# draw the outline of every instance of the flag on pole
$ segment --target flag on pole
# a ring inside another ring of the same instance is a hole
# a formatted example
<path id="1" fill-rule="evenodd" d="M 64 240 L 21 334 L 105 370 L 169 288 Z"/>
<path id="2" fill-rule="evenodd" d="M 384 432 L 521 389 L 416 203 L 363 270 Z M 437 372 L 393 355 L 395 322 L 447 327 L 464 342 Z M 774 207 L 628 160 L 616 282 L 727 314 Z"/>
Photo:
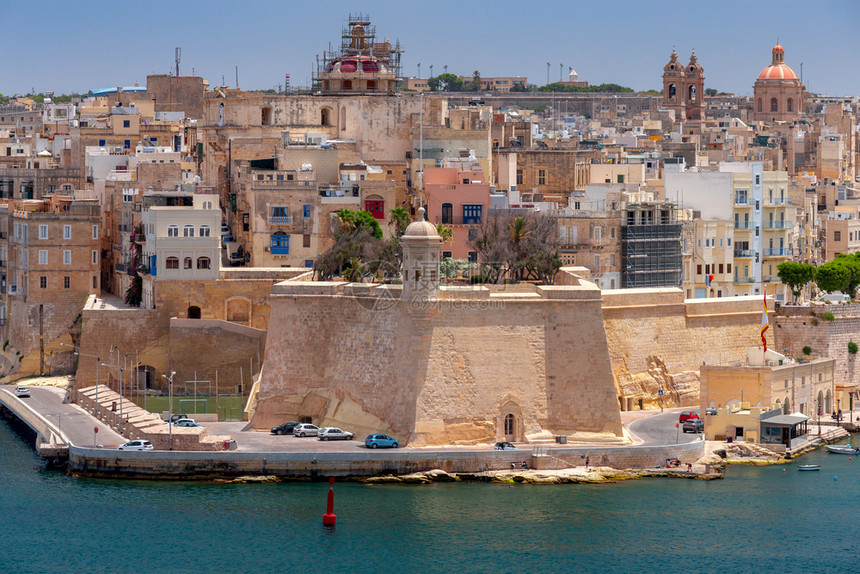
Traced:
<path id="1" fill-rule="evenodd" d="M 761 327 L 761 338 L 765 352 L 767 351 L 766 334 L 767 329 L 768 331 L 769 323 L 767 311 L 766 293 L 765 291 L 763 302 L 763 311 Z"/>

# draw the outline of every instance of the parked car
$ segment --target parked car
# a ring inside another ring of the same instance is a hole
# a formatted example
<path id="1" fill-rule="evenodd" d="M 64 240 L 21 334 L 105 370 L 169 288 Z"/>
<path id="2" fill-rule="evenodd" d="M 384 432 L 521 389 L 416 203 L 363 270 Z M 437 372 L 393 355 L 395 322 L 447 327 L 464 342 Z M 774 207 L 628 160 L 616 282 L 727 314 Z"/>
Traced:
<path id="1" fill-rule="evenodd" d="M 286 422 L 282 424 L 271 428 L 271 433 L 276 435 L 293 434 L 293 429 L 301 423 L 295 422 Z"/>
<path id="2" fill-rule="evenodd" d="M 293 430 L 293 434 L 298 437 L 313 436 L 317 436 L 320 428 L 312 424 L 303 423 L 296 426 Z"/>
<path id="3" fill-rule="evenodd" d="M 169 419 L 169 423 L 174 423 L 179 420 L 192 418 L 189 415 L 185 414 L 172 414 Z"/>
<path id="4" fill-rule="evenodd" d="M 816 298 L 816 301 L 819 301 L 827 303 L 841 303 L 850 301 L 850 297 L 848 294 L 844 294 L 838 291 L 825 294 Z"/>
<path id="5" fill-rule="evenodd" d="M 707 408 L 706 409 L 706 414 L 711 415 L 717 415 L 717 409 L 713 407 L 709 407 Z"/>
<path id="6" fill-rule="evenodd" d="M 694 411 L 682 411 L 679 416 L 679 422 L 683 422 L 692 419 L 698 419 L 699 417 L 698 413 Z"/>
<path id="7" fill-rule="evenodd" d="M 399 444 L 397 440 L 385 434 L 370 434 L 365 440 L 365 446 L 374 449 L 382 447 L 398 448 Z"/>
<path id="8" fill-rule="evenodd" d="M 24 386 L 17 386 L 15 390 L 15 393 L 17 397 L 30 397 L 30 392 L 28 387 Z"/>
<path id="9" fill-rule="evenodd" d="M 179 419 L 172 424 L 177 427 L 197 427 L 201 428 L 204 427 L 192 419 L 188 418 L 183 419 Z"/>
<path id="10" fill-rule="evenodd" d="M 684 433 L 690 432 L 699 433 L 704 432 L 704 420 L 697 418 L 695 419 L 689 419 L 684 421 L 682 429 Z"/>
<path id="11" fill-rule="evenodd" d="M 351 440 L 354 438 L 354 434 L 335 427 L 325 427 L 318 430 L 318 439 L 322 441 L 329 440 Z"/>
<path id="12" fill-rule="evenodd" d="M 517 447 L 511 443 L 506 441 L 502 441 L 504 442 L 499 442 L 495 443 L 494 450 L 517 450 Z"/>
<path id="13" fill-rule="evenodd" d="M 150 441 L 146 440 L 133 440 L 117 447 L 117 450 L 128 450 L 143 451 L 154 450 L 154 448 Z"/>

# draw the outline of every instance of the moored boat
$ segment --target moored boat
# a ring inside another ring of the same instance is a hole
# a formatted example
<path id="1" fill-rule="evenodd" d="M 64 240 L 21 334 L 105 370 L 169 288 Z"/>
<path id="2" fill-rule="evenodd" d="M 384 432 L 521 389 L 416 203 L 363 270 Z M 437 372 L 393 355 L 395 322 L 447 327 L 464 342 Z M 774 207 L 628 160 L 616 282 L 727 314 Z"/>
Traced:
<path id="1" fill-rule="evenodd" d="M 831 453 L 847 455 L 853 455 L 860 454 L 860 449 L 859 449 L 848 444 L 846 445 L 826 445 L 826 449 Z"/>
<path id="2" fill-rule="evenodd" d="M 802 465 L 798 466 L 798 470 L 801 471 L 819 471 L 821 466 L 817 465 L 807 464 L 809 465 Z"/>

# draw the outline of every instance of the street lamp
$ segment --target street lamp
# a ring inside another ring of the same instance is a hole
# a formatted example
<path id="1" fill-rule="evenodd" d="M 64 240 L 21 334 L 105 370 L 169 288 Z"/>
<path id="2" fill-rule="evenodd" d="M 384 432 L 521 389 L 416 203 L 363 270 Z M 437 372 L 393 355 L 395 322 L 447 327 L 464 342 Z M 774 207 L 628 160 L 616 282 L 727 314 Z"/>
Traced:
<path id="1" fill-rule="evenodd" d="M 166 375 L 160 375 L 168 381 L 169 398 L 168 413 L 169 435 L 169 450 L 172 450 L 172 420 L 171 422 L 172 414 L 172 389 L 173 379 L 176 373 L 175 371 L 172 371 L 169 377 Z"/>
<path id="2" fill-rule="evenodd" d="M 99 366 L 101 362 L 99 356 L 83 353 L 78 351 L 74 351 L 73 355 L 80 356 L 84 356 L 96 359 L 96 398 L 95 396 L 96 405 L 95 409 L 96 413 L 96 418 L 100 417 L 99 416 L 99 402 L 98 398 L 99 392 L 99 388 L 98 390 L 100 380 L 99 377 Z M 60 343 L 61 346 L 67 346 L 63 343 Z"/>

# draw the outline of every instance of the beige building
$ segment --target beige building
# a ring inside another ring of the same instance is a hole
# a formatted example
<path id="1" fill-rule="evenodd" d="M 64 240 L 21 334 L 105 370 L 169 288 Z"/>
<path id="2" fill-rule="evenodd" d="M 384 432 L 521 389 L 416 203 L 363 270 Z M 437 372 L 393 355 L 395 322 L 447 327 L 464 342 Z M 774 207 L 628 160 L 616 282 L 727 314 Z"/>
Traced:
<path id="1" fill-rule="evenodd" d="M 719 408 L 739 406 L 744 403 L 756 407 L 780 405 L 785 415 L 796 412 L 812 417 L 831 413 L 835 408 L 834 358 L 812 358 L 795 361 L 769 349 L 765 354 L 760 346 L 748 349 L 747 360 L 734 363 L 704 365 L 699 368 L 700 378 L 700 406 L 703 413 L 706 408 Z"/>
<path id="2" fill-rule="evenodd" d="M 50 197 L 42 200 L 16 201 L 1 207 L 5 231 L 0 240 L 0 257 L 2 261 L 2 303 L 0 307 L 0 322 L 8 344 L 23 354 L 39 349 L 44 342 L 52 341 L 72 328 L 87 296 L 100 290 L 100 249 L 101 231 L 98 203 L 92 200 L 76 200 L 71 197 Z M 39 362 L 39 372 L 43 372 L 45 357 L 42 352 Z"/>
<path id="3" fill-rule="evenodd" d="M 856 207 L 848 210 L 831 211 L 825 221 L 825 261 L 832 261 L 838 254 L 852 254 L 860 251 L 860 221 Z"/>

